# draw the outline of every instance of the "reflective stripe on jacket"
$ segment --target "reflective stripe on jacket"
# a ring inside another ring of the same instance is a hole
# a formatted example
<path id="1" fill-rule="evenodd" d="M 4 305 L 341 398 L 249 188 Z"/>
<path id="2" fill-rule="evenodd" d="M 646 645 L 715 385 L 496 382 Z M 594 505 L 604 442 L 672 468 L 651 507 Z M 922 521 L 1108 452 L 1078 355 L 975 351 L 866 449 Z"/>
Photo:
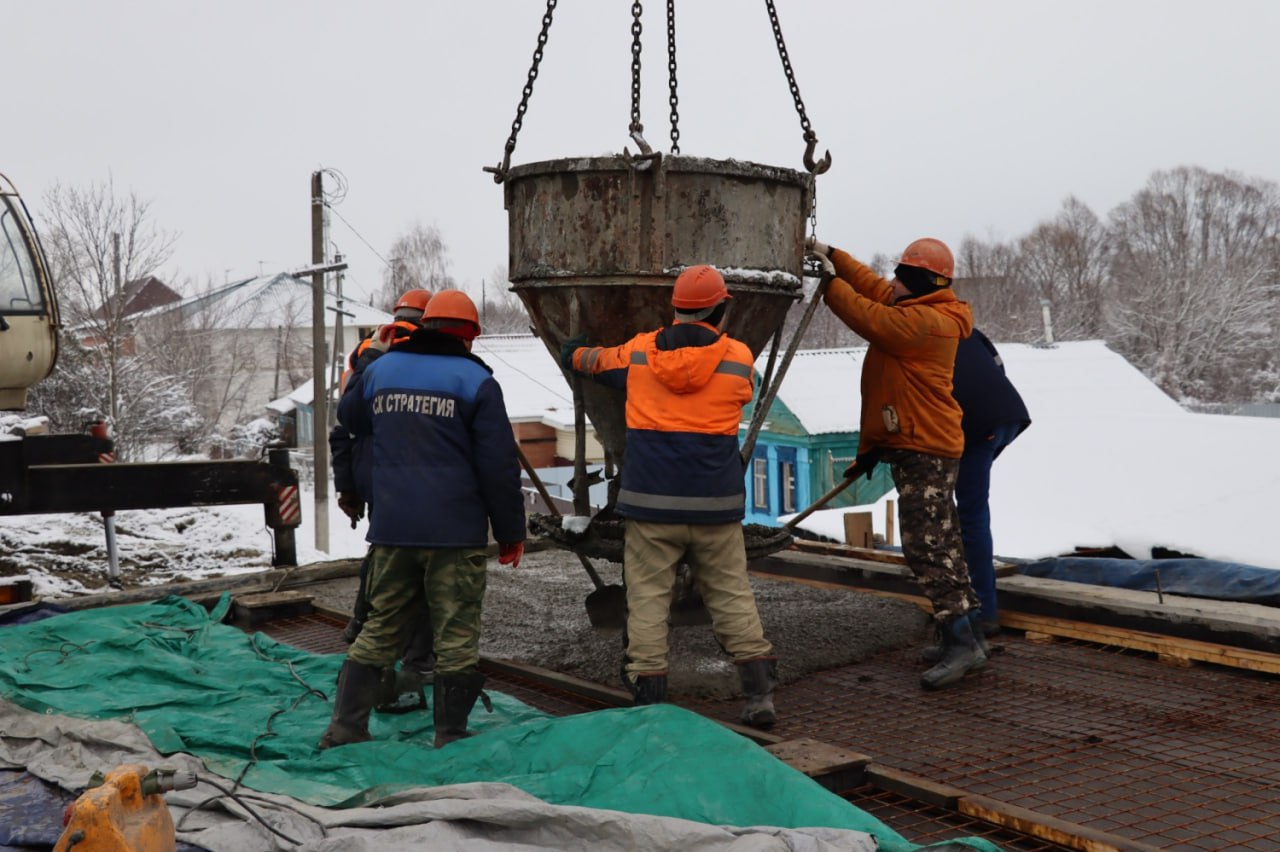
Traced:
<path id="1" fill-rule="evenodd" d="M 950 458 L 960 458 L 964 447 L 961 407 L 950 394 L 958 341 L 969 335 L 973 327 L 971 310 L 949 287 L 920 297 L 894 300 L 892 284 L 844 251 L 832 249 L 830 257 L 838 275 L 829 285 L 823 299 L 835 315 L 870 344 L 861 375 L 862 409 L 858 455 L 877 448 L 905 449 Z"/>
<path id="2" fill-rule="evenodd" d="M 574 354 L 573 368 L 626 391 L 626 456 L 617 506 L 619 514 L 638 520 L 679 523 L 728 523 L 744 518 L 745 489 L 737 436 L 744 406 L 752 399 L 754 384 L 753 359 L 747 346 L 704 323 L 678 323 L 655 331 L 643 333 L 616 347 L 579 348 Z"/>

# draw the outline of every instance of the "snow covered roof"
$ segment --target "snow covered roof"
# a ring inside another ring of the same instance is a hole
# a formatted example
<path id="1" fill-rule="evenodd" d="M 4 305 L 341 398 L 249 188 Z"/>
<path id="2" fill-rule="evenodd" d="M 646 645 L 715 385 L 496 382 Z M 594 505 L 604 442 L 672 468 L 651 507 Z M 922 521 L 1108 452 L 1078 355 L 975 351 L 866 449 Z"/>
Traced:
<path id="1" fill-rule="evenodd" d="M 493 369 L 495 378 L 501 386 L 509 418 L 514 422 L 540 422 L 558 429 L 573 430 L 574 416 L 572 391 L 556 359 L 538 337 L 528 334 L 482 336 L 476 339 L 472 351 Z"/>
<path id="2" fill-rule="evenodd" d="M 285 325 L 296 328 L 311 329 L 312 305 L 312 287 L 310 281 L 296 278 L 284 272 L 242 280 L 146 312 L 138 316 L 155 317 L 178 311 L 185 317 L 208 311 L 211 325 L 223 329 L 267 329 Z M 375 326 L 391 321 L 392 315 L 359 301 L 344 297 L 342 306 L 344 326 Z M 326 325 L 334 325 L 338 297 L 326 291 L 325 298 Z"/>
<path id="3" fill-rule="evenodd" d="M 572 392 L 556 360 L 537 337 L 527 334 L 481 336 L 474 341 L 473 352 L 493 369 L 495 379 L 502 388 L 509 419 L 514 422 L 541 422 L 558 429 L 572 430 L 574 423 Z M 308 380 L 285 396 L 268 404 L 267 409 L 283 413 L 290 411 L 297 405 L 310 405 L 312 401 L 312 381 Z"/>
<path id="4" fill-rule="evenodd" d="M 1109 410 L 1152 413 L 1183 412 L 1182 408 L 1121 356 L 1101 341 L 1063 342 L 1049 349 L 1025 344 L 997 344 L 1010 375 L 1018 374 L 1018 388 L 1026 393 L 1039 388 L 1052 391 L 1055 401 L 1067 410 L 1076 405 L 1105 405 Z M 860 377 L 866 346 L 845 348 L 797 351 L 777 395 L 811 435 L 858 431 L 860 411 Z M 762 376 L 767 366 L 767 349 L 756 362 L 757 370 Z"/>
<path id="5" fill-rule="evenodd" d="M 1026 401 L 1033 423 L 994 463 L 991 484 L 992 526 L 997 553 L 1012 558 L 1036 558 L 1072 552 L 1076 548 L 1118 546 L 1136 558 L 1148 558 L 1156 546 L 1197 556 L 1280 569 L 1280 552 L 1271 533 L 1276 495 L 1280 490 L 1280 419 L 1200 414 L 1186 411 L 1102 341 L 1060 343 L 1052 348 L 997 343 L 1009 376 Z M 800 526 L 837 539 L 843 539 L 842 509 L 817 512 Z M 856 419 L 857 387 L 855 370 L 841 389 L 826 392 L 841 395 L 839 407 Z M 798 359 L 782 384 L 814 382 Z"/>

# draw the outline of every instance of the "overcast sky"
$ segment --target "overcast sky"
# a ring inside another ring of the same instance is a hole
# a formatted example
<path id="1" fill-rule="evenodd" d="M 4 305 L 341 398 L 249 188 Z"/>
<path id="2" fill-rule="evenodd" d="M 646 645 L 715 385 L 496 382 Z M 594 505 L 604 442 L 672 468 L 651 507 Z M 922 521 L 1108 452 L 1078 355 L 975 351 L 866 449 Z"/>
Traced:
<path id="1" fill-rule="evenodd" d="M 358 294 L 377 287 L 393 240 L 416 220 L 440 228 L 456 279 L 473 290 L 507 261 L 507 225 L 501 190 L 481 168 L 500 161 L 545 8 L 540 0 L 369 1 L 229 0 L 199 3 L 168 0 L 1 0 L 8 76 L 0 167 L 21 189 L 39 222 L 43 195 L 56 181 L 75 188 L 106 180 L 149 201 L 156 225 L 180 235 L 166 277 L 203 283 L 305 265 L 310 259 L 309 184 L 311 171 L 327 167 L 345 175 L 347 194 L 335 210 L 330 240 L 350 258 L 349 290 Z M 894 253 L 916 236 L 1014 238 L 1053 214 L 1072 193 L 1102 215 L 1134 194 L 1154 171 L 1188 164 L 1280 181 L 1279 3 L 1268 0 L 989 0 L 969 2 L 777 0 L 780 21 L 811 123 L 835 164 L 819 181 L 819 236 L 858 254 Z M 677 10 L 681 151 L 687 155 L 738 159 L 802 169 L 803 136 L 776 51 L 764 3 L 745 0 L 679 0 Z M 629 144 L 631 4 L 625 0 L 562 0 L 512 163 L 618 152 Z M 643 116 L 650 143 L 668 149 L 665 3 L 645 2 Z"/>

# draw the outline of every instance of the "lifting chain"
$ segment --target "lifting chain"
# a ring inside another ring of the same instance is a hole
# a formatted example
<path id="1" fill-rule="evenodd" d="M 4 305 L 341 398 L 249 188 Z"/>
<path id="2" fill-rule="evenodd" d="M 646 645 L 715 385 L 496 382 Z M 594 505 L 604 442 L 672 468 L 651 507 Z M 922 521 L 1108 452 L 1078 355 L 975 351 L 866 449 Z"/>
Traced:
<path id="1" fill-rule="evenodd" d="M 557 0 L 547 0 L 547 7 L 542 19 L 542 24 L 532 58 L 532 62 L 511 129 L 510 134 L 505 144 L 503 161 L 496 167 L 484 167 L 484 171 L 493 173 L 495 183 L 502 183 L 505 179 L 510 166 L 510 160 L 516 146 L 517 137 L 522 127 L 523 120 L 539 71 L 539 66 L 548 37 Z"/>
<path id="2" fill-rule="evenodd" d="M 806 168 L 814 175 L 821 174 L 828 170 L 831 164 L 831 158 L 828 150 L 822 160 L 814 161 L 814 154 L 817 144 L 817 137 L 810 124 L 789 58 L 773 0 L 765 0 L 770 20 L 780 57 L 797 112 L 799 115 L 806 145 L 804 160 Z"/>
<path id="3" fill-rule="evenodd" d="M 679 119 L 678 106 L 677 78 L 676 44 L 675 37 L 675 17 L 674 0 L 667 0 L 667 23 L 669 86 L 671 155 L 678 155 L 680 151 L 678 123 Z"/>
<path id="4" fill-rule="evenodd" d="M 641 122 L 641 62 L 642 4 L 638 0 L 634 1 L 631 8 L 633 19 L 631 27 L 632 40 L 631 51 L 632 55 L 631 68 L 631 107 L 629 131 L 630 135 L 640 147 L 642 152 L 647 154 L 651 150 L 643 138 L 643 126 Z"/>

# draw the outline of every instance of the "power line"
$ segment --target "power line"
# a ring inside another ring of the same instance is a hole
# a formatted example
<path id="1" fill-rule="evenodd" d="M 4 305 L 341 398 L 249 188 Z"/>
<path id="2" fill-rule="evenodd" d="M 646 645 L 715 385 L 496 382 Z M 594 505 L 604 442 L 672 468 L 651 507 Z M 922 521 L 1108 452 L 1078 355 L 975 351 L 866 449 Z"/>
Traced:
<path id="1" fill-rule="evenodd" d="M 379 253 L 360 232 L 355 229 L 353 225 L 347 220 L 331 205 L 326 203 L 326 206 L 355 236 L 389 268 L 391 267 L 391 263 Z"/>

